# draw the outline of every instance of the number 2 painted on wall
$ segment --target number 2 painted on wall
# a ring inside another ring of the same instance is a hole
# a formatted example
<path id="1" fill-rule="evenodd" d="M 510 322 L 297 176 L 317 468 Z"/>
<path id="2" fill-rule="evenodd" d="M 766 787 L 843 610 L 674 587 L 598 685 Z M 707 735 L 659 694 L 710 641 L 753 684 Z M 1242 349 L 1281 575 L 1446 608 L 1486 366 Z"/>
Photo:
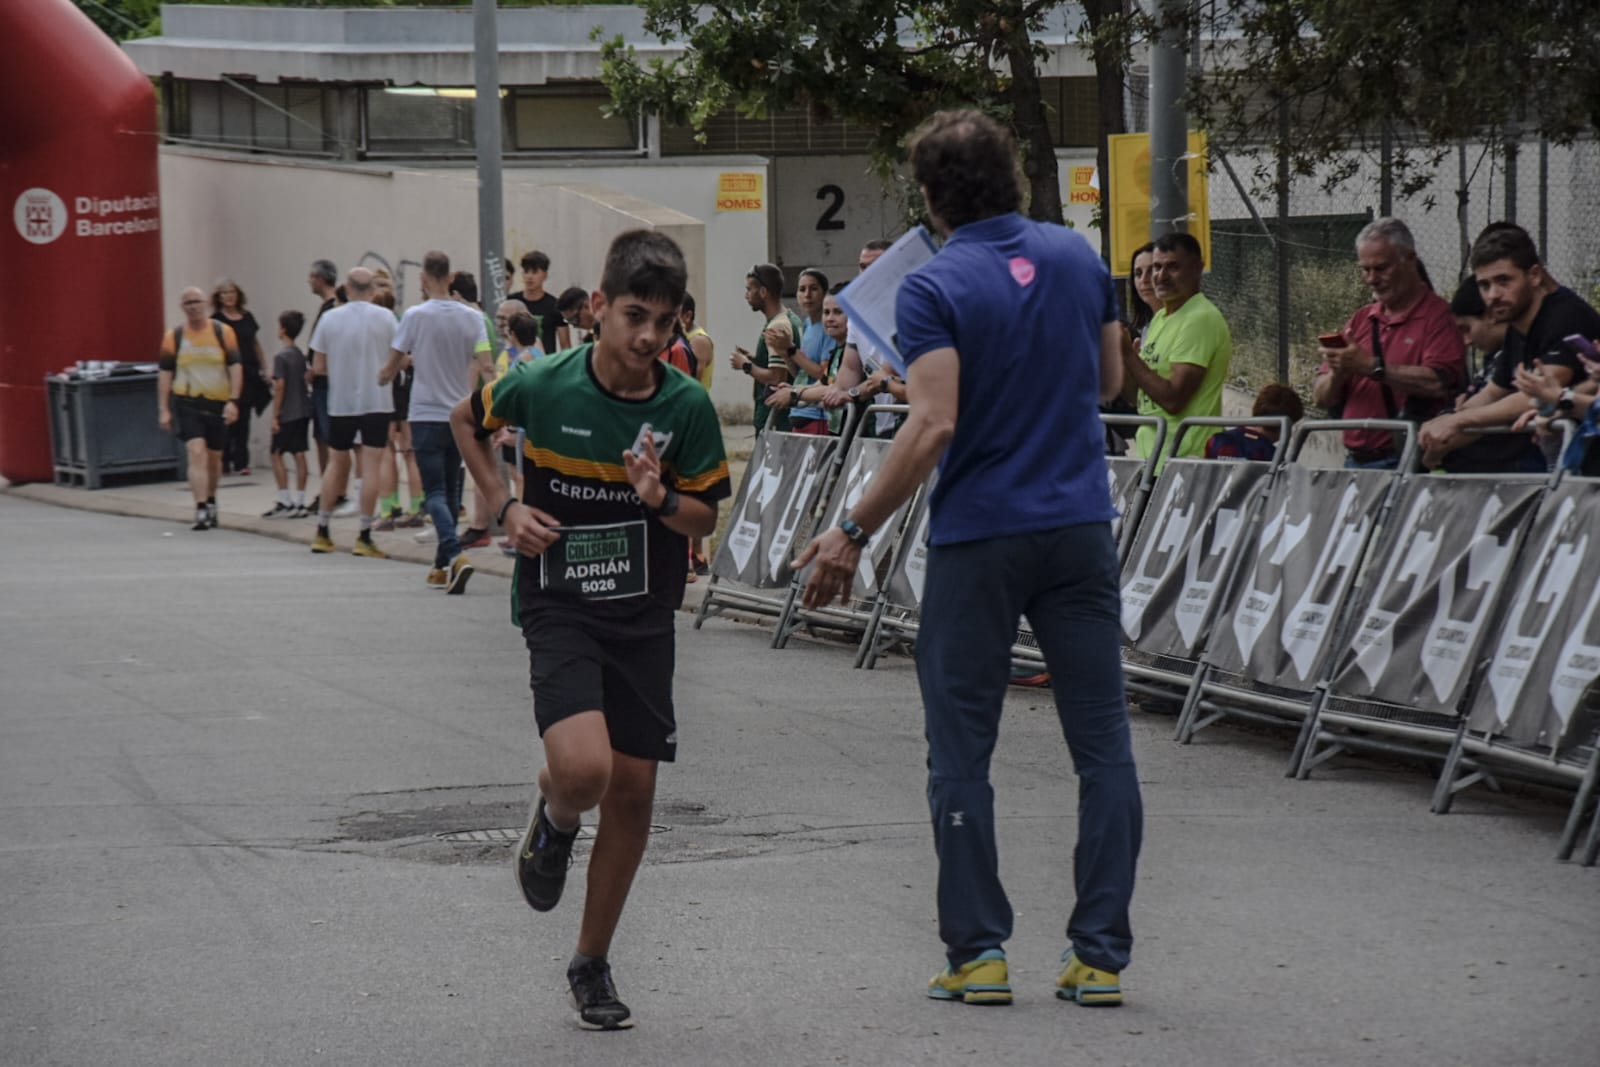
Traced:
<path id="1" fill-rule="evenodd" d="M 816 223 L 816 230 L 822 231 L 844 230 L 847 223 L 837 217 L 844 205 L 845 194 L 840 186 L 829 183 L 819 188 L 816 194 L 816 199 L 829 202 Z"/>

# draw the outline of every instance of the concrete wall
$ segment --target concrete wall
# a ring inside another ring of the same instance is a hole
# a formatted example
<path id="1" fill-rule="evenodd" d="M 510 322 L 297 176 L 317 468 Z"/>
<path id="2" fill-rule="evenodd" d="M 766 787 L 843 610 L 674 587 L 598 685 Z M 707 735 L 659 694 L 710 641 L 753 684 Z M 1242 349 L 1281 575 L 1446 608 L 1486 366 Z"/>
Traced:
<path id="1" fill-rule="evenodd" d="M 250 307 L 269 331 L 262 343 L 270 350 L 272 322 L 288 307 L 312 313 L 317 305 L 305 282 L 311 259 L 329 257 L 343 270 L 356 265 L 387 266 L 399 281 L 403 305 L 417 302 L 419 261 L 427 249 L 442 248 L 457 266 L 477 273 L 476 176 L 470 167 L 411 168 L 253 160 L 167 147 L 161 157 L 165 318 L 178 320 L 177 293 L 188 284 L 208 286 L 221 275 L 233 276 L 248 294 Z M 685 250 L 701 322 L 717 340 L 719 362 L 713 393 L 719 404 L 748 403 L 748 380 L 733 374 L 722 360 L 736 338 L 754 337 L 753 319 L 743 298 L 745 272 L 768 255 L 766 211 L 716 212 L 717 174 L 730 170 L 766 172 L 765 161 L 742 160 L 677 164 L 508 168 L 505 178 L 506 253 L 514 261 L 532 247 L 546 251 L 553 263 L 548 288 L 557 292 L 571 284 L 596 288 L 606 248 L 614 234 L 640 225 L 659 228 L 675 237 Z"/>

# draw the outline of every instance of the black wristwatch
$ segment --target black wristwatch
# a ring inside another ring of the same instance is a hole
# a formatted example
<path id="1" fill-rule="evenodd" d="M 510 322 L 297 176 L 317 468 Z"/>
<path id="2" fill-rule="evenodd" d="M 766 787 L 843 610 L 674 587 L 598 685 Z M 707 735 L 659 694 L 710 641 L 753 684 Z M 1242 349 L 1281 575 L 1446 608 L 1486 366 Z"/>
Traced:
<path id="1" fill-rule="evenodd" d="M 754 366 L 753 362 L 747 362 L 741 366 L 742 372 L 753 377 Z"/>
<path id="2" fill-rule="evenodd" d="M 845 535 L 856 547 L 865 549 L 870 540 L 870 535 L 854 521 L 847 517 L 841 519 L 838 525 Z"/>
<path id="3" fill-rule="evenodd" d="M 846 390 L 847 395 L 851 400 L 859 399 L 860 392 L 859 390 L 859 386 L 854 386 Z"/>
<path id="4" fill-rule="evenodd" d="M 659 506 L 651 509 L 659 519 L 673 516 L 678 512 L 680 504 L 680 495 L 673 487 L 666 487 L 664 496 Z"/>
<path id="5" fill-rule="evenodd" d="M 1556 409 L 1563 413 L 1572 413 L 1575 409 L 1575 394 L 1571 388 L 1567 387 L 1562 389 L 1556 404 Z"/>
<path id="6" fill-rule="evenodd" d="M 1376 362 L 1367 375 L 1368 378 L 1375 381 L 1382 382 L 1385 377 L 1386 365 L 1382 362 Z"/>

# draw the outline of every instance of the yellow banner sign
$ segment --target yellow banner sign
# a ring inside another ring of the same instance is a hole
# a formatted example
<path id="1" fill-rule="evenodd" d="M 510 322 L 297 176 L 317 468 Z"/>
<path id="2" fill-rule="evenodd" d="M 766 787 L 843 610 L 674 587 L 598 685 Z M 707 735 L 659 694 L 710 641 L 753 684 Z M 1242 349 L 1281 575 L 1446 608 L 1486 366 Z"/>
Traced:
<path id="1" fill-rule="evenodd" d="M 736 211 L 763 211 L 764 175 L 758 172 L 723 172 L 718 175 L 716 206 L 717 212 Z"/>
<path id="2" fill-rule="evenodd" d="M 1108 140 L 1112 206 L 1109 219 L 1112 241 L 1112 273 L 1116 276 L 1126 276 L 1135 249 L 1150 240 L 1150 139 L 1148 133 L 1113 135 Z M 1190 131 L 1188 137 L 1187 177 L 1190 215 L 1185 229 L 1200 242 L 1206 271 L 1211 268 L 1208 186 L 1205 162 L 1206 138 L 1204 132 Z"/>

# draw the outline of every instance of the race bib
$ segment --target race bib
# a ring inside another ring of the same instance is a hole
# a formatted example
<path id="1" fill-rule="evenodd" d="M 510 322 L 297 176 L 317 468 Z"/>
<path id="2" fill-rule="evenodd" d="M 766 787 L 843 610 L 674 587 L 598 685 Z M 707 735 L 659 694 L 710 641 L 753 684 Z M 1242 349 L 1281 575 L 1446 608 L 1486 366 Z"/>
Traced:
<path id="1" fill-rule="evenodd" d="M 591 600 L 617 599 L 644 596 L 648 590 L 648 542 L 646 521 L 640 520 L 608 525 L 555 527 L 562 536 L 540 556 L 540 586 L 544 589 Z"/>

